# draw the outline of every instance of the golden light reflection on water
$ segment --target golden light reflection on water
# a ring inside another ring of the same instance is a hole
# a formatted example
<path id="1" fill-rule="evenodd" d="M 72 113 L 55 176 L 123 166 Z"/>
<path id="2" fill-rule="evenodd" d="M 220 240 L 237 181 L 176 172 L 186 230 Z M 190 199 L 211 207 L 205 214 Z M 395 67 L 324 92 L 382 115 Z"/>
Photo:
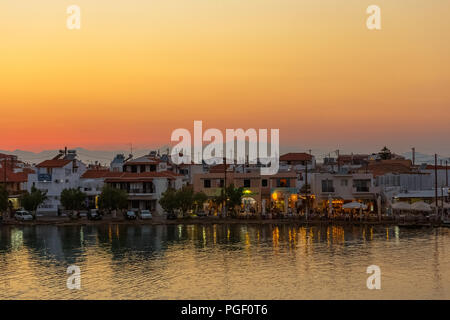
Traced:
<path id="1" fill-rule="evenodd" d="M 302 299 L 317 298 L 321 299 L 424 298 L 450 298 L 450 253 L 446 248 L 450 242 L 449 229 L 424 229 L 412 230 L 395 227 L 346 227 L 338 226 L 252 225 L 232 225 L 110 226 L 60 227 L 48 226 L 0 228 L 0 263 L 5 276 L 0 279 L 0 298 L 7 299 L 29 298 L 34 299 L 46 298 L 141 299 L 254 299 Z M 366 267 L 372 264 L 380 265 L 383 277 L 382 291 L 377 292 L 366 289 Z M 80 266 L 82 273 L 82 291 L 73 291 L 66 289 L 67 267 L 73 264 Z"/>

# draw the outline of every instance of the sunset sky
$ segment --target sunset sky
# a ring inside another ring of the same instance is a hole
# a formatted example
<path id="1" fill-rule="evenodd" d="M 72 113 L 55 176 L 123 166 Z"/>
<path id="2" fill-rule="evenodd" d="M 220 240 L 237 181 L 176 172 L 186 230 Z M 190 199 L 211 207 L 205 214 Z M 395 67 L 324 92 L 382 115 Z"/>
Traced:
<path id="1" fill-rule="evenodd" d="M 167 144 L 174 128 L 193 129 L 193 120 L 202 120 L 205 128 L 280 128 L 280 143 L 300 151 L 316 148 L 334 150 L 338 148 L 356 152 L 375 152 L 385 145 L 398 152 L 408 151 L 412 146 L 424 152 L 450 155 L 448 140 L 450 133 L 450 2 L 445 0 L 115 0 L 39 0 L 1 0 L 0 5 L 0 150 L 24 149 L 35 151 L 60 148 L 64 146 L 106 149 L 128 148 L 129 143 L 142 148 Z M 381 6 L 382 30 L 372 32 L 366 28 L 366 8 L 373 4 Z M 68 30 L 66 8 L 73 3 L 81 7 L 81 30 Z"/>

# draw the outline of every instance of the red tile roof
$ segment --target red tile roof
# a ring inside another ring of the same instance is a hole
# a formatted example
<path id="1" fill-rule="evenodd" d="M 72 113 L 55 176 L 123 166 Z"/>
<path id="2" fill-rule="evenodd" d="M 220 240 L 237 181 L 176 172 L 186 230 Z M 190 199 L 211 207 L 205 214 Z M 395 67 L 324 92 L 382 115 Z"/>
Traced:
<path id="1" fill-rule="evenodd" d="M 136 181 L 150 181 L 154 178 L 164 178 L 173 179 L 177 177 L 182 177 L 183 175 L 169 171 L 155 172 L 144 172 L 140 173 L 124 172 L 114 172 L 107 170 L 88 170 L 80 177 L 86 179 L 96 179 L 101 178 L 105 179 L 105 182 L 117 182 Z"/>
<path id="2" fill-rule="evenodd" d="M 446 168 L 446 166 L 444 165 L 437 165 L 436 168 L 438 170 L 445 170 Z M 433 165 L 427 165 L 426 168 L 426 170 L 434 170 L 435 168 L 435 166 Z"/>
<path id="3" fill-rule="evenodd" d="M 209 170 L 210 173 L 223 173 L 225 170 L 225 165 L 227 170 L 231 167 L 230 166 L 229 164 L 216 164 L 218 165 L 211 166 Z"/>
<path id="4" fill-rule="evenodd" d="M 81 177 L 81 178 L 86 179 L 93 179 L 104 178 L 109 177 L 120 176 L 124 173 L 122 172 L 113 172 L 109 170 L 103 170 L 91 169 L 93 170 L 89 170 L 85 171 Z"/>
<path id="5" fill-rule="evenodd" d="M 341 154 L 343 155 L 339 155 L 338 160 L 340 163 L 351 162 L 352 160 L 354 161 L 367 160 L 369 157 L 369 155 L 363 154 L 355 154 L 351 155 L 345 154 Z"/>
<path id="6" fill-rule="evenodd" d="M 358 171 L 363 172 L 367 171 L 373 173 L 374 177 L 382 175 L 389 173 L 415 173 L 411 170 L 411 166 L 407 163 L 403 162 L 385 161 L 387 162 L 371 162 L 366 166 L 361 167 Z"/>
<path id="7" fill-rule="evenodd" d="M 10 170 L 7 170 L 6 175 L 6 182 L 27 182 L 28 180 L 28 174 L 33 173 L 34 173 L 34 170 L 26 168 L 21 172 L 16 172 L 16 173 Z M 3 182 L 5 178 L 5 174 L 4 170 L 0 168 L 0 182 Z"/>
<path id="8" fill-rule="evenodd" d="M 58 159 L 54 159 L 52 160 L 46 160 L 38 164 L 36 167 L 57 168 L 59 168 L 63 167 L 71 162 L 71 160 Z"/>
<path id="9" fill-rule="evenodd" d="M 280 161 L 311 161 L 313 156 L 307 153 L 288 153 L 280 156 Z"/>

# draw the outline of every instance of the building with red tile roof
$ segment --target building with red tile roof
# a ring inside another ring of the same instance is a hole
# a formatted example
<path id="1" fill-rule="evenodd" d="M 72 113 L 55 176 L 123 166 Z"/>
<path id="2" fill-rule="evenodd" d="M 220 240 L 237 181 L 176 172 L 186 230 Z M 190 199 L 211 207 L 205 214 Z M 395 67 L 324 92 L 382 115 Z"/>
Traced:
<path id="1" fill-rule="evenodd" d="M 306 153 L 303 152 L 299 153 L 290 153 L 284 154 L 280 156 L 280 162 L 287 162 L 287 164 L 300 164 L 305 165 L 306 161 L 310 162 L 314 159 L 313 155 Z"/>
<path id="2" fill-rule="evenodd" d="M 72 160 L 58 159 L 53 159 L 49 160 L 46 160 L 36 165 L 37 168 L 61 168 L 65 166 L 70 163 L 71 163 Z"/>

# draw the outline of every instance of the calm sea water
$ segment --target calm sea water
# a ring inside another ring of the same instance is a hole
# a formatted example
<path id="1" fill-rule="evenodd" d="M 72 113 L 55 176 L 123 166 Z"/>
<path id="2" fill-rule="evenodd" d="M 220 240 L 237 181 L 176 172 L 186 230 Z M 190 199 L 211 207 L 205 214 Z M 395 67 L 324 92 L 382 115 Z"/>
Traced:
<path id="1" fill-rule="evenodd" d="M 193 225 L 139 226 L 127 225 L 62 227 L 48 226 L 0 227 L 0 299 L 271 299 L 450 299 L 450 229 L 404 229 L 396 227 L 309 227 L 290 225 L 239 225 Z M 81 290 L 68 290 L 66 284 L 68 276 L 66 272 L 69 264 L 81 267 Z M 381 269 L 381 290 L 369 290 L 366 285 L 368 265 L 378 265 Z"/>

